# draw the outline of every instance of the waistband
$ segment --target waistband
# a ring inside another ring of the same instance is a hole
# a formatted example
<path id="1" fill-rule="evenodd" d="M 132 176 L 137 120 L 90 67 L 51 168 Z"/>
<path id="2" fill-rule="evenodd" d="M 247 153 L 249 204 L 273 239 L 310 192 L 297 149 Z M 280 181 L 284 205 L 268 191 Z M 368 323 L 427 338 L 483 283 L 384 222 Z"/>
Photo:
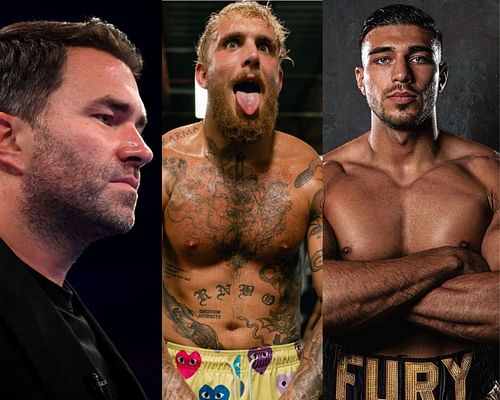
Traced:
<path id="1" fill-rule="evenodd" d="M 218 371 L 225 370 L 225 364 L 234 360 L 238 360 L 242 369 L 252 364 L 254 369 L 267 368 L 271 369 L 288 366 L 295 365 L 300 358 L 302 347 L 301 342 L 292 343 L 283 345 L 265 346 L 248 349 L 234 350 L 218 350 L 194 347 L 167 342 L 167 348 L 177 363 L 184 363 L 193 365 L 200 364 L 200 368 L 206 371 Z"/>
<path id="2" fill-rule="evenodd" d="M 325 374 L 331 376 L 324 379 L 329 386 L 328 381 L 333 381 L 333 387 L 328 387 L 324 390 L 335 393 L 334 398 L 338 400 L 375 399 L 383 398 L 389 400 L 415 400 L 419 399 L 452 400 L 477 400 L 483 398 L 492 388 L 495 384 L 495 374 L 489 355 L 491 347 L 485 345 L 476 347 L 472 349 L 429 358 L 399 357 L 371 354 L 361 354 L 340 345 L 335 344 L 325 348 L 325 361 L 329 359 L 325 366 Z"/>

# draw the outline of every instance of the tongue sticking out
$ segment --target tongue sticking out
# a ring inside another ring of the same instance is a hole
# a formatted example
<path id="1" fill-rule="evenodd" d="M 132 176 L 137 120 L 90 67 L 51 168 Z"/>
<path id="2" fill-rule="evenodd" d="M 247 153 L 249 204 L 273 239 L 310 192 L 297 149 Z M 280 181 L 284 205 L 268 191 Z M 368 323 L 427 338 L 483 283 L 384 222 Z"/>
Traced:
<path id="1" fill-rule="evenodd" d="M 256 92 L 251 92 L 249 93 L 241 91 L 236 91 L 235 96 L 236 94 L 236 99 L 238 103 L 241 108 L 248 116 L 252 116 L 258 108 L 260 103 L 260 93 Z"/>

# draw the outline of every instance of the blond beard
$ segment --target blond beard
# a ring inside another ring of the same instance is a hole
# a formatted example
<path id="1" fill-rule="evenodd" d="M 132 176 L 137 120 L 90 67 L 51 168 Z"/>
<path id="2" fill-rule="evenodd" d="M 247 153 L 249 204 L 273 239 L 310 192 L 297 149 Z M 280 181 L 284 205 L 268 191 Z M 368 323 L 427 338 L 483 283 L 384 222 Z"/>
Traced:
<path id="1" fill-rule="evenodd" d="M 215 126 L 220 133 L 230 142 L 238 142 L 253 143 L 259 140 L 263 136 L 272 134 L 274 130 L 278 111 L 278 102 L 277 100 L 279 92 L 276 88 L 271 88 L 265 96 L 261 95 L 263 99 L 262 107 L 257 117 L 249 117 L 245 116 L 241 117 L 234 113 L 226 97 L 225 92 L 224 84 L 214 82 L 207 84 L 208 96 L 209 102 L 212 108 Z"/>

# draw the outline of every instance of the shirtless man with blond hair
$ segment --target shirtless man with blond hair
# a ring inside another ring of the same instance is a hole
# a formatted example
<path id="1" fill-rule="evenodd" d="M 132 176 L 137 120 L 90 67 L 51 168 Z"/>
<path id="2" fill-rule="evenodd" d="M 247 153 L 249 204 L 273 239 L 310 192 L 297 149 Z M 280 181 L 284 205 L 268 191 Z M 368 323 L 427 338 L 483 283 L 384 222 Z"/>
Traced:
<path id="1" fill-rule="evenodd" d="M 498 154 L 482 145 L 439 130 L 436 119 L 436 99 L 447 83 L 447 66 L 441 60 L 441 34 L 430 17 L 412 6 L 395 5 L 376 10 L 365 22 L 360 42 L 362 66 L 355 69 L 357 84 L 371 109 L 371 130 L 325 155 L 325 255 L 324 308 L 325 335 L 331 343 L 325 349 L 326 398 L 375 400 L 424 399 L 461 400 L 498 399 L 495 362 L 490 358 L 498 344 L 499 326 L 499 244 L 500 236 L 499 163 Z"/>
<path id="2" fill-rule="evenodd" d="M 300 292 L 299 247 L 305 239 L 316 289 L 321 294 L 322 242 L 322 178 L 321 161 L 313 149 L 297 138 L 275 130 L 278 97 L 283 81 L 282 61 L 288 57 L 285 42 L 286 32 L 268 7 L 250 1 L 230 4 L 210 18 L 197 46 L 196 81 L 209 92 L 205 119 L 201 122 L 171 130 L 163 136 L 163 275 L 164 399 L 239 399 L 294 399 L 307 394 L 308 399 L 319 398 L 321 387 L 321 321 L 315 324 L 313 339 L 306 345 L 300 361 Z"/>

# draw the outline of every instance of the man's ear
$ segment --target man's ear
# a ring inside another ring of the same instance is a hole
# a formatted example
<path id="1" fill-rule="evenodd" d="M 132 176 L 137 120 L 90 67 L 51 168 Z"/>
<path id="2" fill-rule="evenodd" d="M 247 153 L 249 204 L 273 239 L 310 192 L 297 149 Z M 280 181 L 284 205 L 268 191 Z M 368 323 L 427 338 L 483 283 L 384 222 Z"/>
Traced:
<path id="1" fill-rule="evenodd" d="M 26 168 L 26 152 L 22 144 L 25 142 L 19 137 L 28 130 L 31 130 L 30 125 L 19 118 L 11 115 L 4 112 L 0 112 L 0 169 L 16 175 L 22 174 Z"/>
<path id="2" fill-rule="evenodd" d="M 448 67 L 446 63 L 442 63 L 439 67 L 439 93 L 441 93 L 444 89 L 446 85 L 448 76 Z"/>
<path id="3" fill-rule="evenodd" d="M 357 84 L 358 88 L 364 97 L 365 95 L 364 75 L 364 68 L 362 67 L 356 67 L 355 70 L 355 77 Z"/>
<path id="4" fill-rule="evenodd" d="M 206 89 L 207 75 L 207 70 L 204 64 L 197 62 L 195 68 L 195 76 L 196 80 L 200 86 L 201 87 L 205 89 Z"/>

